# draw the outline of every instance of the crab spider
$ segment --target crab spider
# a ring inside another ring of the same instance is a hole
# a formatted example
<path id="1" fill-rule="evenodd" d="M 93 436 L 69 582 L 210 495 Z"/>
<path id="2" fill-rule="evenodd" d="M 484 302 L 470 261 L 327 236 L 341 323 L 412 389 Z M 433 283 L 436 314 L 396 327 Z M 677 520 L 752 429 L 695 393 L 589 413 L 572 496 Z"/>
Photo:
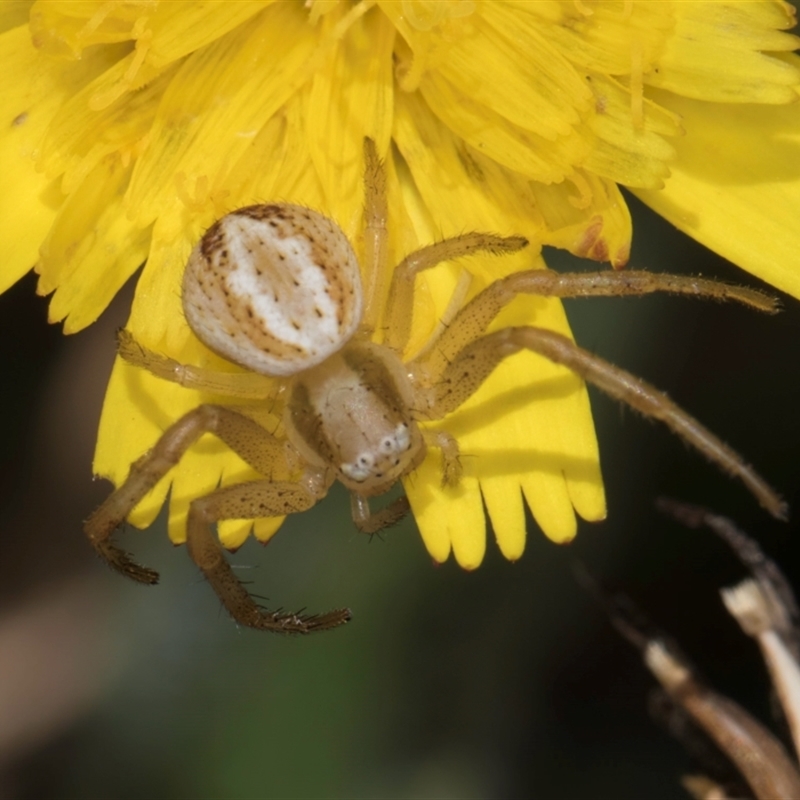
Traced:
<path id="1" fill-rule="evenodd" d="M 191 253 L 183 278 L 182 299 L 185 316 L 194 333 L 208 348 L 249 371 L 242 373 L 215 372 L 180 363 L 140 346 L 129 333 L 121 332 L 119 353 L 127 362 L 184 386 L 239 398 L 266 398 L 274 393 L 276 378 L 285 389 L 284 440 L 229 406 L 203 404 L 179 418 L 131 468 L 127 478 L 88 519 L 84 528 L 93 546 L 111 567 L 141 583 L 156 583 L 158 573 L 137 564 L 112 542 L 112 534 L 145 496 L 203 433 L 214 434 L 261 475 L 271 475 L 276 464 L 299 466 L 296 481 L 257 480 L 217 489 L 191 502 L 187 522 L 187 550 L 233 619 L 245 626 L 290 634 L 332 629 L 350 619 L 347 608 L 311 616 L 262 610 L 235 576 L 212 529 L 214 522 L 276 516 L 304 511 L 318 502 L 337 479 L 350 491 L 353 520 L 360 531 L 373 533 L 398 521 L 409 509 L 404 496 L 373 512 L 369 500 L 384 493 L 421 463 L 429 446 L 441 448 L 445 483 L 455 485 L 460 477 L 458 442 L 448 434 L 424 432 L 418 421 L 440 419 L 464 404 L 503 359 L 521 350 L 530 350 L 566 367 L 642 414 L 659 420 L 729 474 L 740 479 L 770 513 L 782 518 L 786 506 L 766 482 L 724 443 L 655 388 L 581 348 L 557 332 L 529 326 L 485 332 L 502 308 L 520 294 L 554 297 L 616 296 L 666 292 L 737 301 L 769 313 L 777 310 L 776 300 L 757 291 L 697 278 L 634 271 L 563 274 L 543 269 L 520 271 L 496 281 L 456 311 L 430 347 L 404 363 L 401 358 L 409 339 L 416 275 L 441 263 L 473 253 L 510 254 L 528 245 L 523 237 L 468 233 L 425 246 L 405 257 L 390 274 L 385 267 L 387 248 L 385 171 L 372 140 L 365 140 L 365 288 L 353 248 L 336 222 L 309 208 L 285 203 L 243 207 L 214 222 Z M 386 329 L 383 344 L 372 342 L 384 297 Z"/>

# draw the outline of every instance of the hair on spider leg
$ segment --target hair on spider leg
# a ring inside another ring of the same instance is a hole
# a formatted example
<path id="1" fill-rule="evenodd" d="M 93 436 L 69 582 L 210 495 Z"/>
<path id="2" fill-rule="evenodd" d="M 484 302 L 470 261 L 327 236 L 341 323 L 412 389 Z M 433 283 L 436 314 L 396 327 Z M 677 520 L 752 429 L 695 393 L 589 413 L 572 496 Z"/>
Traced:
<path id="1" fill-rule="evenodd" d="M 237 564 L 231 563 L 230 565 L 232 569 L 237 570 L 256 570 L 260 568 L 260 564 Z"/>
<path id="2" fill-rule="evenodd" d="M 264 602 L 265 603 L 269 602 L 270 598 L 268 596 L 257 594 L 259 593 L 250 592 L 251 596 L 256 599 Z"/>
<path id="3" fill-rule="evenodd" d="M 386 540 L 384 537 L 384 533 L 381 529 L 381 531 L 376 531 L 368 534 L 368 544 L 372 544 L 373 540 L 376 538 L 382 543 L 386 544 Z"/>

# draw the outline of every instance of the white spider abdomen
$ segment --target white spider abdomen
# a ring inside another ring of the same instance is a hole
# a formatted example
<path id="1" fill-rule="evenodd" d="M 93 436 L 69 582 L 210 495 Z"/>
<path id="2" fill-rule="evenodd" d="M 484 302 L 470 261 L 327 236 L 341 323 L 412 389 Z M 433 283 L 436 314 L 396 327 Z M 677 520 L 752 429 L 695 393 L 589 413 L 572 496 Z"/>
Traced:
<path id="1" fill-rule="evenodd" d="M 229 360 L 258 373 L 279 376 L 291 375 L 319 364 L 342 347 L 357 329 L 362 313 L 362 292 L 358 261 L 345 234 L 334 221 L 311 209 L 291 204 L 272 204 L 245 207 L 230 213 L 211 226 L 191 254 L 184 274 L 182 296 L 185 317 L 193 331 L 208 347 Z"/>

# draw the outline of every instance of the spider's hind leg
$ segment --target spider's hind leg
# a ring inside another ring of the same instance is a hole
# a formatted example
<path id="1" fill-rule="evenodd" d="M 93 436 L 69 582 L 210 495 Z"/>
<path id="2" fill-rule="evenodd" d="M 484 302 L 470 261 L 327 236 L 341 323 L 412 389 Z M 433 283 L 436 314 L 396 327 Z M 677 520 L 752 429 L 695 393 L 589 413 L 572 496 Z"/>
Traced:
<path id="1" fill-rule="evenodd" d="M 248 627 L 282 633 L 308 633 L 328 630 L 348 622 L 351 616 L 349 609 L 338 609 L 319 615 L 303 615 L 279 611 L 271 612 L 260 607 L 235 575 L 214 533 L 212 523 L 228 519 L 249 519 L 268 516 L 280 516 L 305 510 L 314 505 L 319 498 L 301 484 L 288 482 L 273 482 L 264 480 L 239 484 L 217 490 L 191 503 L 187 525 L 187 546 L 191 557 L 202 572 L 226 609 L 236 622 Z"/>
<path id="2" fill-rule="evenodd" d="M 421 394 L 427 397 L 428 413 L 432 419 L 438 419 L 460 407 L 481 385 L 502 360 L 522 350 L 529 350 L 566 367 L 610 396 L 648 417 L 662 422 L 688 444 L 695 448 L 726 473 L 741 480 L 761 505 L 776 518 L 786 519 L 787 505 L 762 477 L 736 452 L 661 392 L 646 382 L 581 348 L 565 336 L 546 329 L 534 327 L 510 327 L 480 337 L 469 343 L 441 370 L 429 375 L 425 386 L 420 387 Z"/>
<path id="3" fill-rule="evenodd" d="M 84 529 L 95 550 L 113 569 L 140 583 L 153 584 L 158 582 L 158 573 L 135 563 L 126 552 L 114 545 L 111 539 L 114 533 L 138 504 L 168 471 L 179 462 L 186 450 L 204 433 L 214 433 L 261 474 L 269 474 L 277 459 L 286 457 L 283 444 L 255 422 L 230 409 L 221 406 L 201 405 L 187 413 L 165 431 L 152 449 L 132 464 L 125 482 L 105 500 L 85 522 Z"/>
<path id="4" fill-rule="evenodd" d="M 276 387 L 274 380 L 266 376 L 249 372 L 223 372 L 181 363 L 173 359 L 149 349 L 136 340 L 128 330 L 120 329 L 117 335 L 119 356 L 125 361 L 133 366 L 146 370 L 157 377 L 176 383 L 187 388 L 218 394 L 247 399 L 264 399 L 275 393 Z"/>

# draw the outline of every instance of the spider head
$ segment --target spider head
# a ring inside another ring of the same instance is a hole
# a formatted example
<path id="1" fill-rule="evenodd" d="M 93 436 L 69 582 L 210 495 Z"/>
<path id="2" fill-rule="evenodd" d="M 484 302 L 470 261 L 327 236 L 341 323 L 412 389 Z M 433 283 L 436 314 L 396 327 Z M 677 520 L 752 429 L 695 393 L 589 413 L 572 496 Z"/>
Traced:
<path id="1" fill-rule="evenodd" d="M 293 378 L 285 416 L 287 435 L 294 446 L 309 463 L 333 469 L 338 480 L 350 490 L 366 497 L 384 493 L 401 477 L 416 467 L 424 456 L 425 448 L 421 433 L 412 415 L 408 379 L 401 361 L 390 349 L 375 344 L 363 342 L 349 345 L 320 365 Z"/>
<path id="2" fill-rule="evenodd" d="M 355 436 L 341 448 L 341 454 L 344 459 L 335 465 L 337 477 L 347 488 L 364 496 L 378 495 L 386 491 L 405 474 L 416 467 L 424 454 L 424 446 L 418 429 L 414 423 L 399 421 L 393 430 L 386 429 L 378 432 L 376 436 Z"/>

